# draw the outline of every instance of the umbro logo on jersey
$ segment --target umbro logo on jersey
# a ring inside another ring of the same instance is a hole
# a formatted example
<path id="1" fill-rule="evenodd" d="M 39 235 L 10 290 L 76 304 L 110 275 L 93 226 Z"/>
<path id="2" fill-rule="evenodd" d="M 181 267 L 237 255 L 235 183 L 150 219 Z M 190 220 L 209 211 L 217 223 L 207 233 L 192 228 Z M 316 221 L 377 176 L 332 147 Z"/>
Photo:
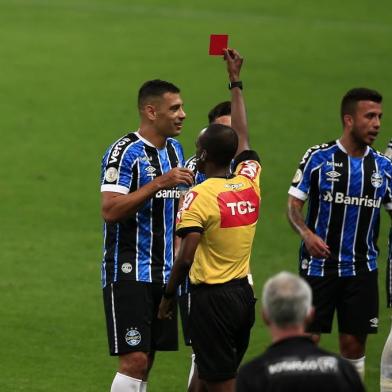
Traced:
<path id="1" fill-rule="evenodd" d="M 154 177 L 156 176 L 156 173 L 153 173 L 157 170 L 152 166 L 149 166 L 145 168 L 146 173 L 147 171 L 147 176 Z"/>
<path id="2" fill-rule="evenodd" d="M 363 197 L 354 197 L 348 196 L 341 192 L 337 192 L 333 195 L 329 190 L 323 196 L 323 201 L 331 203 L 333 202 L 337 204 L 353 205 L 360 206 L 369 207 L 380 208 L 382 198 L 380 197 L 377 199 L 372 199 L 367 196 Z"/>
<path id="3" fill-rule="evenodd" d="M 378 326 L 378 318 L 373 318 L 369 320 L 370 324 L 371 327 L 373 328 L 377 328 Z"/>
<path id="4" fill-rule="evenodd" d="M 327 181 L 339 181 L 339 180 L 338 176 L 339 177 L 342 175 L 336 171 L 332 170 L 334 171 L 330 171 L 325 174 L 330 178 L 327 178 Z"/>

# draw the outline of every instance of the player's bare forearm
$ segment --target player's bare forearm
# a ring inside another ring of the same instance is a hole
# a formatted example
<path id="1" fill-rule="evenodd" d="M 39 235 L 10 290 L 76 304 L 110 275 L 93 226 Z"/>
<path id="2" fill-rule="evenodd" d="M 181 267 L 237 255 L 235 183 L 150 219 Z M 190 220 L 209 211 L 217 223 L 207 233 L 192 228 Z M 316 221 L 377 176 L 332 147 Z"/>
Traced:
<path id="1" fill-rule="evenodd" d="M 304 239 L 304 235 L 310 231 L 304 220 L 302 213 L 304 202 L 301 200 L 289 195 L 288 201 L 287 216 L 290 223 L 294 230 Z"/>
<path id="2" fill-rule="evenodd" d="M 312 232 L 305 222 L 302 213 L 304 202 L 290 195 L 288 202 L 288 213 L 287 213 L 289 221 L 292 226 L 299 234 L 301 236 L 308 251 L 311 256 L 324 259 L 330 256 L 330 252 L 329 247 L 319 236 Z"/>
<path id="3" fill-rule="evenodd" d="M 237 155 L 243 151 L 249 149 L 249 141 L 247 119 L 245 104 L 242 91 L 238 86 L 231 89 L 231 122 L 232 128 L 236 131 L 239 140 L 238 147 L 236 154 Z M 226 49 L 224 58 L 227 64 L 228 75 L 230 82 L 236 82 L 240 80 L 240 73 L 243 63 L 243 59 L 235 49 Z"/>
<path id="4" fill-rule="evenodd" d="M 159 189 L 155 183 L 151 182 L 133 192 L 128 194 L 122 194 L 114 192 L 102 192 L 101 203 L 102 207 L 101 208 L 102 216 L 106 222 L 117 222 L 123 219 L 134 215 L 144 202 L 152 197 Z"/>

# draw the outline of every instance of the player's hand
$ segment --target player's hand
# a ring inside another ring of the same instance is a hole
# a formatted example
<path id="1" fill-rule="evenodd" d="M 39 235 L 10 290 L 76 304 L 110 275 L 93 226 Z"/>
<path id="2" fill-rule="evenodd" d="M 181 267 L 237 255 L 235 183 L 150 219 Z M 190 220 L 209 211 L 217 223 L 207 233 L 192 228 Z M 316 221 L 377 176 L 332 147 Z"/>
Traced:
<path id="1" fill-rule="evenodd" d="M 229 78 L 231 82 L 238 81 L 240 80 L 240 71 L 243 63 L 243 59 L 238 52 L 234 49 L 226 48 L 228 49 L 224 49 L 224 60 L 226 61 L 228 73 L 229 73 Z"/>
<path id="2" fill-rule="evenodd" d="M 157 318 L 162 320 L 165 319 L 172 319 L 174 315 L 174 298 L 167 299 L 163 297 L 159 306 L 158 314 Z"/>
<path id="3" fill-rule="evenodd" d="M 157 182 L 160 189 L 169 189 L 179 184 L 185 184 L 189 186 L 193 186 L 193 173 L 191 170 L 184 168 L 177 167 L 172 169 L 168 172 L 158 177 L 153 181 Z"/>
<path id="4" fill-rule="evenodd" d="M 311 256 L 320 259 L 324 259 L 329 257 L 330 255 L 330 251 L 328 245 L 318 236 L 309 230 L 303 237 L 304 242 L 306 247 L 308 251 Z"/>

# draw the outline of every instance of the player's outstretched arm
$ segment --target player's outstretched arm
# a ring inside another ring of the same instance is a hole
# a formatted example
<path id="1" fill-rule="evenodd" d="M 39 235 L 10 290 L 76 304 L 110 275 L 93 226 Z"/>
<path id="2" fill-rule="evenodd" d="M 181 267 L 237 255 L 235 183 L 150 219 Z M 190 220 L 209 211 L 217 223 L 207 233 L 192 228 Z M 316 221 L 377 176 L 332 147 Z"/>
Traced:
<path id="1" fill-rule="evenodd" d="M 135 214 L 142 204 L 153 196 L 157 191 L 164 189 L 169 189 L 179 184 L 186 184 L 190 186 L 193 184 L 193 174 L 191 170 L 177 167 L 172 169 L 168 172 L 161 176 L 157 177 L 152 181 L 135 191 L 128 194 L 123 194 L 115 192 L 102 192 L 101 207 L 102 216 L 106 222 L 117 222 L 134 214 Z"/>
<path id="2" fill-rule="evenodd" d="M 238 148 L 236 154 L 237 155 L 243 151 L 249 149 L 249 142 L 247 120 L 245 104 L 241 88 L 237 87 L 233 87 L 231 90 L 231 123 L 232 127 L 237 133 L 239 141 Z M 240 74 L 243 62 L 243 59 L 236 49 L 225 49 L 224 54 L 224 60 L 226 61 L 229 80 L 231 83 L 240 82 Z"/>
<path id="3" fill-rule="evenodd" d="M 330 251 L 328 245 L 318 236 L 309 229 L 304 220 L 302 213 L 304 201 L 290 195 L 289 194 L 288 203 L 288 208 L 287 213 L 288 219 L 291 225 L 294 229 L 302 238 L 309 253 L 312 257 L 321 258 L 326 258 L 330 256 Z"/>

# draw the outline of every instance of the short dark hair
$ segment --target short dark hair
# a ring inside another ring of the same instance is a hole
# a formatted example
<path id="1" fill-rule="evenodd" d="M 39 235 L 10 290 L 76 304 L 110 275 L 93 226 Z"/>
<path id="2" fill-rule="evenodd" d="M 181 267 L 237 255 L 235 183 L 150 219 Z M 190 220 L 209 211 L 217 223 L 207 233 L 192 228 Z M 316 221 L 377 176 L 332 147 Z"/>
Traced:
<path id="1" fill-rule="evenodd" d="M 231 115 L 231 102 L 229 101 L 225 101 L 218 104 L 214 107 L 212 108 L 208 114 L 208 118 L 209 124 L 213 123 L 217 118 L 222 116 Z"/>
<path id="2" fill-rule="evenodd" d="M 146 103 L 148 99 L 155 97 L 160 97 L 164 94 L 168 92 L 173 93 L 179 93 L 180 89 L 172 83 L 158 79 L 147 81 L 140 87 L 138 95 L 138 106 L 141 110 Z"/>
<path id="3" fill-rule="evenodd" d="M 235 156 L 238 146 L 238 137 L 235 131 L 231 127 L 221 124 L 210 124 L 199 138 L 200 148 L 207 150 L 207 159 L 220 167 L 229 165 L 231 161 Z"/>
<path id="4" fill-rule="evenodd" d="M 344 115 L 348 114 L 353 115 L 355 112 L 358 101 L 370 101 L 378 103 L 382 103 L 382 95 L 378 92 L 376 90 L 372 90 L 367 88 L 353 88 L 346 93 L 343 98 L 341 104 L 341 119 L 344 124 Z"/>

